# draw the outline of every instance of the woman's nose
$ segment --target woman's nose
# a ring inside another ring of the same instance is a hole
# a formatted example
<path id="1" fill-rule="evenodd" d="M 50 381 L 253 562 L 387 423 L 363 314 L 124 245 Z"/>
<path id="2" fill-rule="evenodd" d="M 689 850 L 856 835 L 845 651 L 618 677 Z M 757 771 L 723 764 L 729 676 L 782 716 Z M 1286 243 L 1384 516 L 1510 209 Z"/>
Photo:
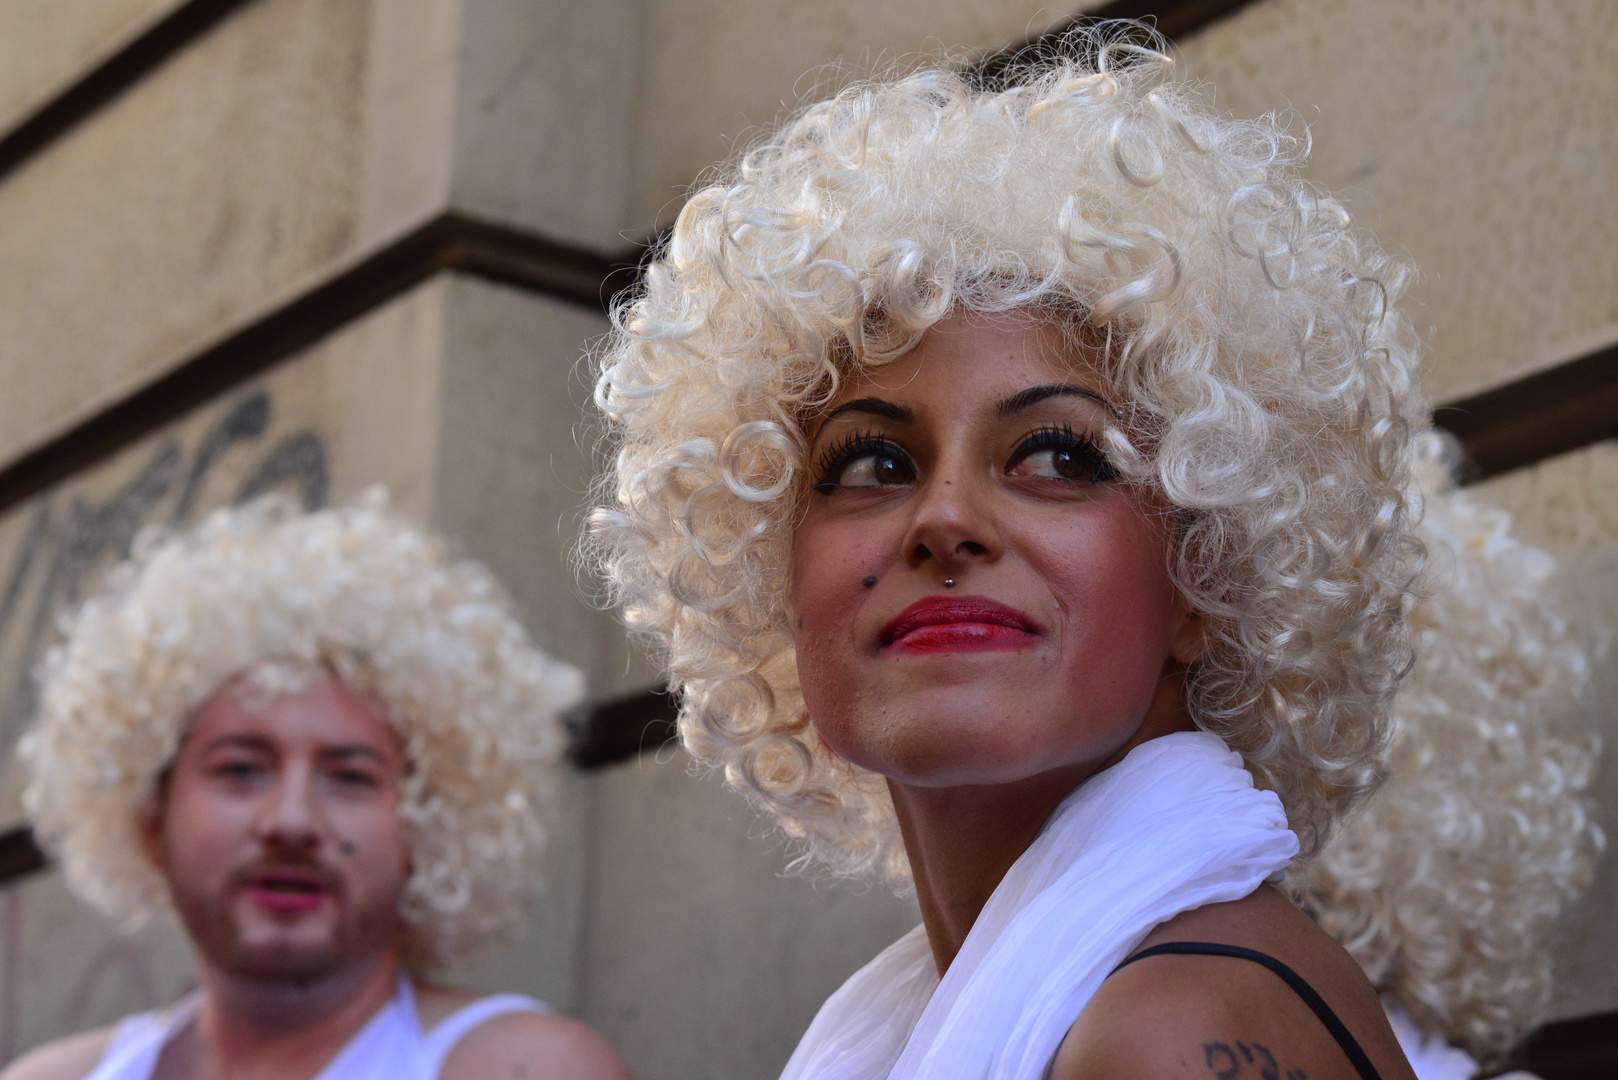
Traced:
<path id="1" fill-rule="evenodd" d="M 947 466 L 926 479 L 912 502 L 913 516 L 904 541 L 904 557 L 909 565 L 919 569 L 933 562 L 944 573 L 960 572 L 973 563 L 995 561 L 1003 552 L 1002 538 L 994 516 L 990 481 L 963 467 Z"/>

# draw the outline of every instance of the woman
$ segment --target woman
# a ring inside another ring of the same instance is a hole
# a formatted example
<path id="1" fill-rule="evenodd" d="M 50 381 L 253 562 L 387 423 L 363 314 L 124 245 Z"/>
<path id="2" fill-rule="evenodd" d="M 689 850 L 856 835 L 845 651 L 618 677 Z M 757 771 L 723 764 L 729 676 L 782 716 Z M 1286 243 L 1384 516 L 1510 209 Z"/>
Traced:
<path id="1" fill-rule="evenodd" d="M 801 113 L 688 203 L 641 296 L 618 312 L 596 395 L 619 440 L 611 493 L 594 517 L 596 556 L 629 625 L 661 649 L 683 697 L 682 738 L 801 838 L 805 863 L 913 881 L 925 921 L 830 998 L 787 1067 L 787 1077 L 1410 1077 L 1371 986 L 1350 957 L 1272 887 L 1372 788 L 1390 700 L 1409 661 L 1405 617 L 1418 554 L 1407 507 L 1411 429 L 1426 413 L 1413 381 L 1416 341 L 1394 304 L 1409 273 L 1353 229 L 1340 204 L 1296 176 L 1299 142 L 1272 122 L 1219 119 L 1191 90 L 1164 81 L 1168 57 L 1134 43 L 1098 37 L 1093 60 L 1043 65 L 995 92 L 940 70 L 852 88 Z"/>

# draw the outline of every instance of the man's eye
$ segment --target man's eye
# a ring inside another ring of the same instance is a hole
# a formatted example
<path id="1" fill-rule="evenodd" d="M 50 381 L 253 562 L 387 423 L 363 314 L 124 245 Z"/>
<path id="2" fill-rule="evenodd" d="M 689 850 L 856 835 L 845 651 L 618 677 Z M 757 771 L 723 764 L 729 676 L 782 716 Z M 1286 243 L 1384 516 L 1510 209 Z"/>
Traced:
<path id="1" fill-rule="evenodd" d="M 376 776 L 363 770 L 345 769 L 336 771 L 333 776 L 342 785 L 368 788 L 378 786 L 379 782 Z"/>
<path id="2" fill-rule="evenodd" d="M 247 780 L 261 775 L 264 771 L 264 767 L 258 763 L 249 761 L 228 761 L 217 764 L 213 770 L 214 774 L 228 780 Z"/>

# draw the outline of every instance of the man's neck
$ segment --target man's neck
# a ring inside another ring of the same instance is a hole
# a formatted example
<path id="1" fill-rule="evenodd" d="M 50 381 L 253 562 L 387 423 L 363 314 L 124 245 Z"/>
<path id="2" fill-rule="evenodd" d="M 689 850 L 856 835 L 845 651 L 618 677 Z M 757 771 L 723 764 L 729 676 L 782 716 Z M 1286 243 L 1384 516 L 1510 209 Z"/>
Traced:
<path id="1" fill-rule="evenodd" d="M 248 978 L 221 970 L 203 961 L 201 976 L 204 996 L 194 1033 L 191 1055 L 176 1047 L 185 1058 L 195 1055 L 199 1073 L 238 1077 L 312 1078 L 393 997 L 401 971 L 400 957 L 394 949 L 346 966 L 322 977 L 308 980 L 279 980 Z M 192 1069 L 181 1067 L 177 1073 L 192 1074 Z"/>

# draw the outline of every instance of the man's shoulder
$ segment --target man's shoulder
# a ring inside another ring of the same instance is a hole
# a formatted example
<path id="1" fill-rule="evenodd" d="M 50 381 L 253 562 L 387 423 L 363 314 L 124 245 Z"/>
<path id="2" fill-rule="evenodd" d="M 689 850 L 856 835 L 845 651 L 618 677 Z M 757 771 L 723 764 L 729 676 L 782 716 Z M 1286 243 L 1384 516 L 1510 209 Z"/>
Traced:
<path id="1" fill-rule="evenodd" d="M 501 1014 L 477 1026 L 459 1041 L 444 1063 L 440 1080 L 487 1080 L 499 1077 L 552 1076 L 583 1080 L 627 1080 L 627 1075 L 613 1051 L 601 1037 L 580 1022 L 561 1016 L 524 1012 Z"/>
<path id="2" fill-rule="evenodd" d="M 479 1024 L 458 1041 L 445 1060 L 440 1074 L 441 1080 L 488 1080 L 501 1077 L 552 1076 L 569 1080 L 626 1080 L 627 1074 L 606 1041 L 579 1021 L 555 1015 L 525 1011 L 504 1012 Z M 430 1031 L 479 998 L 475 995 L 440 987 L 418 986 L 417 997 L 421 1024 Z"/>
<path id="3" fill-rule="evenodd" d="M 70 1036 L 47 1043 L 28 1052 L 0 1071 L 0 1080 L 83 1080 L 99 1063 L 112 1036 L 115 1027 L 109 1026 Z"/>

